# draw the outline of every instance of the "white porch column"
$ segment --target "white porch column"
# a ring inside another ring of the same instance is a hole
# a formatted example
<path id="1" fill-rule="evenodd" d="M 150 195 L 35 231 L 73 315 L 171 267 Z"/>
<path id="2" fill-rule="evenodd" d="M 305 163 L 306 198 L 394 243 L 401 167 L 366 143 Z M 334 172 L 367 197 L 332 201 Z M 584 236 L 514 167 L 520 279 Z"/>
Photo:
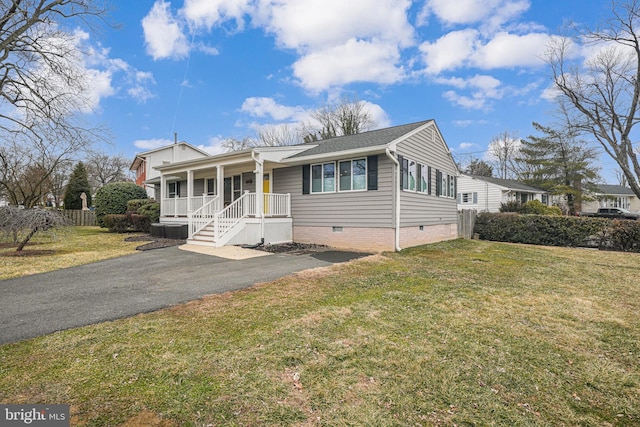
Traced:
<path id="1" fill-rule="evenodd" d="M 161 176 L 160 189 L 160 197 L 161 215 L 159 216 L 166 216 L 166 205 L 164 201 L 164 200 L 166 196 L 166 185 L 167 187 L 166 177 L 163 173 Z"/>
<path id="2" fill-rule="evenodd" d="M 192 170 L 188 170 L 187 173 L 187 215 L 189 218 L 192 211 L 193 186 L 194 171 Z"/>
<path id="3" fill-rule="evenodd" d="M 260 217 L 264 217 L 264 183 L 263 185 L 264 173 L 263 162 L 257 158 L 255 159 L 256 167 L 255 173 L 256 193 L 256 214 L 260 216 Z"/>
<path id="4" fill-rule="evenodd" d="M 224 166 L 218 164 L 217 168 L 217 177 L 216 182 L 217 188 L 216 192 L 218 197 L 218 203 L 217 210 L 222 210 L 224 206 Z"/>

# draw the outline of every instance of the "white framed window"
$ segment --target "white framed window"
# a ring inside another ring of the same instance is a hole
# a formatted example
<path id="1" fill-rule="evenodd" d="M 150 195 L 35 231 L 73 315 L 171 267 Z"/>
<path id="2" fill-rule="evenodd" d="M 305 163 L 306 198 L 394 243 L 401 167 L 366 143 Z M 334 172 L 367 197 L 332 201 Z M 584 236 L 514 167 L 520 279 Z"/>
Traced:
<path id="1" fill-rule="evenodd" d="M 415 161 L 411 160 L 409 160 L 408 171 L 408 190 L 411 191 L 416 191 L 416 185 L 417 181 L 416 177 L 417 173 L 417 165 Z"/>
<path id="2" fill-rule="evenodd" d="M 205 180 L 205 193 L 208 195 L 216 195 L 217 190 L 216 183 L 216 179 L 214 178 L 209 178 Z"/>
<path id="3" fill-rule="evenodd" d="M 452 175 L 447 174 L 437 169 L 436 170 L 436 195 L 442 197 L 454 198 L 456 194 L 456 177 Z"/>
<path id="4" fill-rule="evenodd" d="M 460 200 L 461 204 L 476 204 L 477 202 L 477 192 L 471 192 L 467 193 L 461 193 L 461 198 Z"/>
<path id="5" fill-rule="evenodd" d="M 336 183 L 335 164 L 336 163 L 332 162 L 319 164 L 311 165 L 311 193 L 335 192 Z"/>
<path id="6" fill-rule="evenodd" d="M 420 173 L 418 191 L 425 193 L 430 193 L 430 169 L 427 165 L 421 164 L 420 167 Z"/>
<path id="7" fill-rule="evenodd" d="M 180 197 L 180 182 L 172 182 L 168 183 L 168 198 L 175 198 Z"/>
<path id="8" fill-rule="evenodd" d="M 358 191 L 367 189 L 367 163 L 365 158 L 357 159 L 342 161 L 339 162 L 339 191 Z"/>

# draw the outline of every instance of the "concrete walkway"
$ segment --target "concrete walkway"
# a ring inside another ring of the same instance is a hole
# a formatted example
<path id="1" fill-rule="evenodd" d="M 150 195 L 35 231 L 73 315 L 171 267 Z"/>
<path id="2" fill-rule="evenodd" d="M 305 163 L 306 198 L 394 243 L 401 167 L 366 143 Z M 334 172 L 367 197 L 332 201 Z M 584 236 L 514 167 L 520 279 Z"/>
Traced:
<path id="1" fill-rule="evenodd" d="M 81 266 L 9 280 L 0 281 L 0 345 L 67 329 L 132 316 L 140 313 L 152 311 L 200 298 L 206 295 L 225 292 L 250 287 L 257 283 L 269 281 L 306 269 L 325 266 L 364 256 L 363 254 L 330 251 L 303 255 L 275 254 L 254 257 L 242 256 L 237 259 L 228 259 L 203 253 L 182 250 L 175 247 L 151 250 Z"/>

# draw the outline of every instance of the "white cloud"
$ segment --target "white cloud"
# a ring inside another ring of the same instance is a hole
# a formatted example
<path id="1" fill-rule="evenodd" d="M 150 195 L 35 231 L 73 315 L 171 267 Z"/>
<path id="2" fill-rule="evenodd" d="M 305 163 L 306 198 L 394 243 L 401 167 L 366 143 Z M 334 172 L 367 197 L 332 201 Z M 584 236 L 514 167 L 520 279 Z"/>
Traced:
<path id="1" fill-rule="evenodd" d="M 424 61 L 426 65 L 426 72 L 432 74 L 438 74 L 444 71 L 455 69 L 465 65 L 475 52 L 475 46 L 478 42 L 479 32 L 473 28 L 448 33 L 437 40 L 433 43 L 425 42 L 420 46 L 420 50 L 424 55 Z"/>
<path id="2" fill-rule="evenodd" d="M 373 39 L 393 42 L 399 46 L 408 46 L 413 44 L 414 30 L 407 20 L 407 12 L 412 3 L 407 0 L 291 0 L 286 2 L 278 1 L 266 1 L 262 3 L 261 13 L 256 16 L 269 31 L 275 34 L 280 44 L 288 48 L 299 50 L 309 49 L 313 51 L 339 45 L 350 39 Z"/>
<path id="3" fill-rule="evenodd" d="M 165 139 L 149 139 L 147 140 L 137 140 L 133 143 L 135 147 L 144 150 L 151 150 L 169 145 L 173 144 L 174 142 L 173 140 Z"/>
<path id="4" fill-rule="evenodd" d="M 537 33 L 532 33 L 524 35 L 508 34 L 510 33 L 502 32 L 497 34 L 487 43 L 478 48 L 472 58 L 472 63 L 480 68 L 487 69 L 518 67 L 532 67 L 544 65 L 543 59 L 546 48 L 551 36 L 547 34 Z"/>
<path id="5" fill-rule="evenodd" d="M 318 92 L 336 86 L 340 86 L 355 82 L 373 82 L 383 84 L 390 84 L 400 81 L 405 75 L 405 71 L 398 65 L 400 54 L 396 45 L 362 41 L 351 39 L 344 44 L 311 53 L 302 57 L 293 65 L 294 75 L 307 90 Z"/>
<path id="6" fill-rule="evenodd" d="M 147 53 L 152 56 L 154 60 L 168 58 L 178 59 L 186 57 L 189 51 L 189 45 L 180 24 L 173 16 L 170 10 L 170 4 L 162 0 L 158 0 L 154 4 L 152 8 L 146 16 L 142 19 L 142 23 Z"/>
<path id="7" fill-rule="evenodd" d="M 459 148 L 465 150 L 473 147 L 477 145 L 473 143 L 470 143 L 464 142 L 459 144 Z"/>
<path id="8" fill-rule="evenodd" d="M 421 12 L 420 17 L 424 21 L 431 11 L 439 20 L 447 24 L 455 25 L 458 24 L 469 24 L 481 22 L 486 25 L 497 26 L 521 14 L 530 8 L 530 0 L 459 0 L 455 1 L 447 0 L 428 0 L 423 11 Z"/>
<path id="9" fill-rule="evenodd" d="M 251 0 L 185 0 L 183 9 L 181 11 L 188 21 L 196 27 L 203 27 L 210 29 L 216 25 L 228 20 L 235 20 L 238 27 L 241 28 L 245 25 L 243 16 L 249 11 Z"/>
<path id="10" fill-rule="evenodd" d="M 279 104 L 272 98 L 262 97 L 252 97 L 245 99 L 240 110 L 254 117 L 264 118 L 268 116 L 277 121 L 294 120 L 307 116 L 306 110 L 301 107 L 292 107 Z"/>
<path id="11" fill-rule="evenodd" d="M 196 147 L 205 151 L 211 155 L 223 154 L 222 153 L 226 152 L 222 145 L 225 141 L 227 139 L 219 135 L 218 136 L 210 137 L 207 145 L 201 144 L 196 146 Z"/>
<path id="12" fill-rule="evenodd" d="M 520 67 L 527 68 L 545 65 L 543 59 L 548 43 L 552 40 L 552 36 L 542 33 L 533 33 L 522 35 L 512 34 L 505 32 L 496 33 L 490 40 L 482 40 L 480 31 L 473 29 L 467 29 L 448 33 L 434 42 L 424 42 L 420 47 L 426 67 L 425 71 L 429 74 L 435 75 L 444 72 L 466 67 L 485 69 L 512 68 Z"/>

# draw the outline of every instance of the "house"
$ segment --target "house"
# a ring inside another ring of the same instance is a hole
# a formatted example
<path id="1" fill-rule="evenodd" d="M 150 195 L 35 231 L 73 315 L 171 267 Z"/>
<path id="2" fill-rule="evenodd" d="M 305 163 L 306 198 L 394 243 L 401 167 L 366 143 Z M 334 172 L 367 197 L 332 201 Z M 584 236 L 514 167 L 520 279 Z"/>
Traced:
<path id="1" fill-rule="evenodd" d="M 533 200 L 538 200 L 547 206 L 549 201 L 548 193 L 544 191 L 521 183 L 515 180 L 497 178 L 466 174 L 461 174 L 458 181 L 457 206 L 459 210 L 468 209 L 487 212 L 498 212 L 502 203 L 513 201 L 517 201 L 524 203 Z"/>
<path id="2" fill-rule="evenodd" d="M 135 173 L 135 183 L 145 189 L 150 198 L 156 198 L 155 188 L 154 184 L 159 182 L 160 174 L 155 168 L 165 163 L 170 163 L 207 157 L 208 153 L 185 142 L 176 142 L 176 143 L 137 154 L 129 170 Z"/>
<path id="3" fill-rule="evenodd" d="M 457 237 L 456 183 L 457 167 L 434 120 L 414 123 L 292 146 L 251 148 L 240 151 L 173 162 L 154 167 L 161 176 L 155 187 L 161 204 L 161 224 L 188 224 L 189 243 L 213 245 L 295 242 L 322 244 L 337 248 L 371 251 L 394 250 Z"/>
<path id="4" fill-rule="evenodd" d="M 629 187 L 617 185 L 599 184 L 594 192 L 590 196 L 595 200 L 591 201 L 582 201 L 582 211 L 587 212 L 593 212 L 600 208 L 612 207 L 615 208 L 623 208 L 631 211 L 640 212 L 640 201 L 633 191 Z"/>

